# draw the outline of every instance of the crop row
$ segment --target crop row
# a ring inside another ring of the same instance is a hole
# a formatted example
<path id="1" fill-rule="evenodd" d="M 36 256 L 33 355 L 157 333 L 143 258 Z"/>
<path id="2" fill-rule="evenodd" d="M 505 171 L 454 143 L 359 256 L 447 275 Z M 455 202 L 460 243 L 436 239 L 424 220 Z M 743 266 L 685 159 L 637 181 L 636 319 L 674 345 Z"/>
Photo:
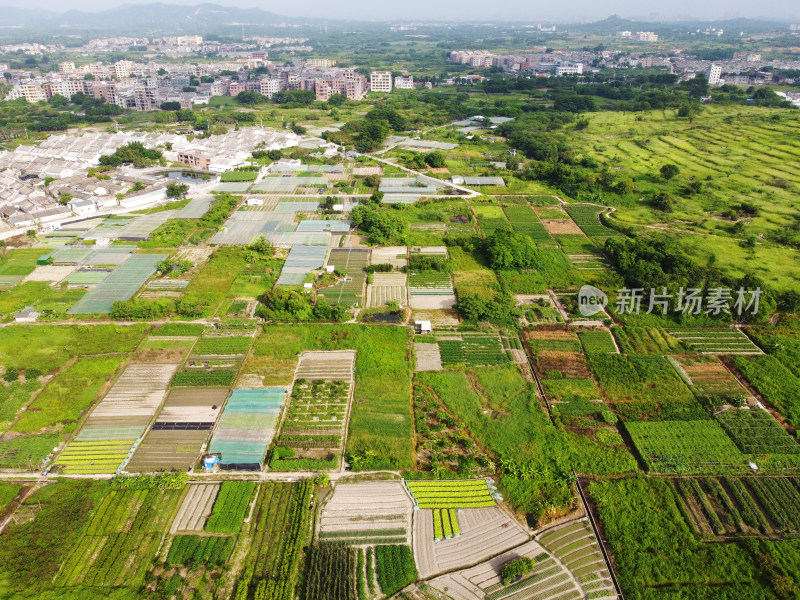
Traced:
<path id="1" fill-rule="evenodd" d="M 219 371 L 182 371 L 175 374 L 171 385 L 174 387 L 228 387 L 232 385 L 237 375 L 237 371 L 217 370 Z"/>
<path id="2" fill-rule="evenodd" d="M 255 487 L 255 482 L 226 481 L 221 484 L 220 490 L 214 504 L 212 512 L 206 525 L 206 531 L 213 533 L 220 533 L 237 534 L 240 530 L 248 509 Z"/>
<path id="3" fill-rule="evenodd" d="M 240 355 L 248 352 L 253 340 L 251 336 L 220 336 L 216 337 L 203 337 L 198 341 L 193 350 L 193 354 L 198 355 Z"/>
<path id="4" fill-rule="evenodd" d="M 358 600 L 357 588 L 358 582 L 358 571 L 360 551 L 350 546 L 339 543 L 322 543 L 311 548 L 303 599 L 308 600 Z"/>
<path id="5" fill-rule="evenodd" d="M 418 574 L 411 548 L 406 545 L 386 545 L 376 547 L 375 552 L 376 556 L 378 583 L 384 595 L 392 595 L 411 583 L 417 580 Z"/>
<path id="6" fill-rule="evenodd" d="M 292 485 L 287 514 L 280 511 L 288 505 L 277 501 L 276 494 L 285 499 L 284 487 L 265 487 L 265 493 L 260 496 L 258 523 L 255 530 L 260 537 L 260 543 L 252 543 L 248 567 L 237 585 L 235 600 L 247 600 L 252 597 L 261 600 L 291 600 L 294 596 L 301 551 L 307 540 L 308 535 L 309 513 L 308 507 L 311 497 L 312 483 L 308 480 Z M 266 491 L 273 492 L 268 498 Z M 276 484 L 282 486 L 287 484 Z"/>
<path id="7" fill-rule="evenodd" d="M 460 528 L 458 522 L 456 509 L 437 509 L 433 510 L 434 534 L 435 542 L 444 539 L 449 539 L 452 537 L 460 535 Z"/>
<path id="8" fill-rule="evenodd" d="M 235 538 L 226 536 L 222 537 L 215 536 L 211 537 L 205 537 L 194 535 L 179 535 L 174 538 L 168 554 L 167 563 L 171 565 L 184 565 L 189 566 L 196 565 L 221 566 L 227 561 L 233 549 Z"/>

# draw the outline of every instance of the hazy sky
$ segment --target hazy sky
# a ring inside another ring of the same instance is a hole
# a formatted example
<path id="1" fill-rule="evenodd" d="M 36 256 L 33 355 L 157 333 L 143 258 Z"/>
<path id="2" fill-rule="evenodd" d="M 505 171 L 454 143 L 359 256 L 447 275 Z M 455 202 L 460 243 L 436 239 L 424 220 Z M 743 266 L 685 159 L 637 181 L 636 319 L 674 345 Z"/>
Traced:
<path id="1" fill-rule="evenodd" d="M 310 16 L 369 20 L 398 18 L 413 19 L 483 19 L 583 21 L 601 19 L 615 13 L 627 18 L 667 19 L 684 18 L 704 18 L 764 17 L 796 20 L 800 15 L 800 9 L 796 0 L 767 0 L 760 2 L 749 0 L 675 0 L 664 2 L 633 0 L 572 0 L 568 2 L 533 2 L 529 0 L 503 0 L 499 2 L 489 2 L 474 0 L 347 0 L 294 0 L 277 2 L 273 0 L 209 0 L 217 4 L 246 7 L 257 7 L 280 14 L 292 16 Z M 62 11 L 71 9 L 98 10 L 121 4 L 144 4 L 149 2 L 135 2 L 120 0 L 28 0 L 24 3 L 0 0 L 0 5 L 48 9 Z M 198 5 L 198 0 L 160 0 L 165 3 Z"/>

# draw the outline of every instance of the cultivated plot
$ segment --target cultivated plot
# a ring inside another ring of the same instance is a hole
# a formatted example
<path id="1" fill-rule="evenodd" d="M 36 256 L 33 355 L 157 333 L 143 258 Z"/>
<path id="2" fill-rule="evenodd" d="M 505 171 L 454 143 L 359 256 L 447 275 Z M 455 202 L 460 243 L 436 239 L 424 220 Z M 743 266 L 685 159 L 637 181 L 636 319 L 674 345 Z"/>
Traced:
<path id="1" fill-rule="evenodd" d="M 473 564 L 526 542 L 530 539 L 528 532 L 499 507 L 495 506 L 490 508 L 463 509 L 456 513 L 460 530 L 460 536 L 435 542 L 434 510 L 415 510 L 413 527 L 414 553 L 420 577 L 425 578 L 466 565 Z"/>
<path id="2" fill-rule="evenodd" d="M 729 328 L 677 328 L 673 329 L 667 329 L 667 333 L 680 341 L 694 350 L 706 354 L 762 354 L 761 350 L 739 329 Z"/>
<path id="3" fill-rule="evenodd" d="M 318 536 L 319 541 L 339 542 L 353 545 L 408 544 L 410 540 L 412 513 L 412 502 L 402 483 L 398 481 L 378 481 L 336 485 L 332 495 L 323 507 L 320 520 Z"/>
<path id="4" fill-rule="evenodd" d="M 576 600 L 584 596 L 579 588 L 579 584 L 563 564 L 551 555 L 536 541 L 529 541 L 509 551 L 470 568 L 440 576 L 430 581 L 431 586 L 456 600 L 500 600 L 508 598 L 531 600 Z M 519 579 L 503 585 L 501 573 L 504 565 L 522 557 L 530 558 L 534 564 L 532 570 Z"/>
<path id="5" fill-rule="evenodd" d="M 174 364 L 130 364 L 123 372 L 103 399 L 90 414 L 79 433 L 59 456 L 55 463 L 66 473 L 114 473 L 127 458 L 132 446 L 142 434 L 160 406 L 170 382 L 178 366 Z"/>
<path id="6" fill-rule="evenodd" d="M 331 249 L 327 264 L 335 267 L 338 272 L 346 274 L 344 278 L 331 287 L 323 288 L 318 290 L 318 296 L 324 297 L 328 303 L 334 305 L 359 306 L 363 304 L 364 287 L 366 280 L 365 268 L 369 262 L 369 250 L 361 249 Z"/>
<path id="7" fill-rule="evenodd" d="M 416 371 L 441 371 L 443 367 L 439 344 L 435 343 L 425 343 L 415 342 L 414 349 L 416 360 Z"/>
<path id="8" fill-rule="evenodd" d="M 372 282 L 368 287 L 369 307 L 376 307 L 388 305 L 391 302 L 395 302 L 402 306 L 408 305 L 408 292 L 406 284 L 407 278 L 405 273 L 374 273 Z"/>
<path id="9" fill-rule="evenodd" d="M 153 490 L 126 490 L 112 491 L 104 498 L 95 512 L 85 531 L 66 558 L 55 579 L 57 587 L 82 585 L 98 587 L 140 586 L 173 516 L 181 494 L 180 490 Z"/>
<path id="10" fill-rule="evenodd" d="M 169 530 L 172 535 L 178 532 L 199 532 L 204 530 L 206 521 L 210 515 L 220 487 L 218 483 L 194 483 L 189 485 L 176 515 Z"/>
<path id="11" fill-rule="evenodd" d="M 407 247 L 403 246 L 381 246 L 372 249 L 370 265 L 389 264 L 396 270 L 408 265 L 407 251 Z"/>
<path id="12" fill-rule="evenodd" d="M 277 470 L 296 470 L 312 468 L 335 468 L 339 466 L 339 459 L 344 448 L 347 424 L 352 394 L 355 351 L 339 351 L 335 352 L 306 352 L 301 355 L 297 368 L 291 398 L 271 462 L 270 467 Z"/>
<path id="13" fill-rule="evenodd" d="M 578 521 L 559 526 L 546 532 L 537 538 L 538 542 L 564 565 L 580 583 L 581 597 L 602 598 L 616 598 L 617 595 L 597 539 L 590 525 L 585 518 Z"/>
<path id="14" fill-rule="evenodd" d="M 492 335 L 465 332 L 449 334 L 436 337 L 440 352 L 442 365 L 447 366 L 462 364 L 469 366 L 492 366 L 508 363 L 510 359 L 503 346 L 500 336 L 496 334 Z"/>
<path id="15" fill-rule="evenodd" d="M 209 452 L 220 455 L 222 469 L 245 470 L 259 470 L 268 446 L 273 436 L 286 392 L 282 387 L 277 389 L 245 390 L 240 389 L 234 390 L 226 405 L 209 445 Z"/>
<path id="16" fill-rule="evenodd" d="M 143 440 L 136 449 L 125 469 L 130 472 L 185 471 L 193 467 L 220 413 L 228 392 L 227 388 L 212 389 L 204 388 L 200 390 L 180 388 L 171 390 L 157 419 Z"/>

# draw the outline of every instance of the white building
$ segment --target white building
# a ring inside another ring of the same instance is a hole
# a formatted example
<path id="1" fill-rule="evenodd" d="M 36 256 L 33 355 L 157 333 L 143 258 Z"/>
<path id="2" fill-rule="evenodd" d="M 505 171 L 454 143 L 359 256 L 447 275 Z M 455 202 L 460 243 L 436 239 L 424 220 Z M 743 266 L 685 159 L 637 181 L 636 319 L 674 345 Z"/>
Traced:
<path id="1" fill-rule="evenodd" d="M 654 42 L 658 41 L 658 35 L 653 32 L 648 31 L 636 32 L 636 38 L 638 41 L 649 42 Z"/>
<path id="2" fill-rule="evenodd" d="M 708 80 L 708 84 L 712 86 L 716 86 L 720 85 L 720 79 L 722 72 L 722 67 L 718 65 L 712 63 L 709 67 L 706 73 L 706 79 Z"/>
<path id="3" fill-rule="evenodd" d="M 115 76 L 119 79 L 124 79 L 129 77 L 131 73 L 134 64 L 130 61 L 119 61 L 114 64 L 114 72 Z"/>
<path id="4" fill-rule="evenodd" d="M 565 64 L 559 63 L 555 70 L 556 75 L 559 76 L 574 74 L 583 74 L 583 63 L 567 63 Z"/>
<path id="5" fill-rule="evenodd" d="M 414 85 L 413 76 L 405 77 L 399 76 L 394 78 L 394 89 L 403 89 L 410 90 L 414 89 Z"/>
<path id="6" fill-rule="evenodd" d="M 260 93 L 268 98 L 272 98 L 272 96 L 280 91 L 280 81 L 277 79 L 269 78 L 260 81 Z"/>
<path id="7" fill-rule="evenodd" d="M 375 92 L 390 93 L 392 90 L 392 75 L 390 71 L 371 71 L 370 86 L 371 91 Z"/>

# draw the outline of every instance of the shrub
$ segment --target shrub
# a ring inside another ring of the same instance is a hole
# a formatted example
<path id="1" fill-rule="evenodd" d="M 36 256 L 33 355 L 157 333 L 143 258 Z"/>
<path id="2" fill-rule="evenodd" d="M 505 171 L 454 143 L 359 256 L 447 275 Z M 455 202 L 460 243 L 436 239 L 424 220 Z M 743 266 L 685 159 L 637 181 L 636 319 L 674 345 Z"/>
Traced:
<path id="1" fill-rule="evenodd" d="M 501 574 L 503 585 L 507 585 L 515 579 L 532 571 L 535 565 L 533 559 L 525 556 L 511 560 L 502 567 Z"/>

